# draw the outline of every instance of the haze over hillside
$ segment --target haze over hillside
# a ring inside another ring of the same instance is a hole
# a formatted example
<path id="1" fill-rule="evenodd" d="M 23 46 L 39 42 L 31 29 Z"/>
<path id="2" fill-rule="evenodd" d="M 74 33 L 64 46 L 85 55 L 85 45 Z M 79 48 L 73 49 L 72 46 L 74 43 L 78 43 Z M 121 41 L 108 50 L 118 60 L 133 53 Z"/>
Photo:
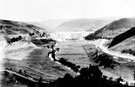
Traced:
<path id="1" fill-rule="evenodd" d="M 118 35 L 130 29 L 130 28 L 135 26 L 135 18 L 121 18 L 123 19 L 116 20 L 109 24 L 98 30 L 93 34 L 87 36 L 88 40 L 90 37 L 103 38 L 113 38 Z"/>
<path id="2" fill-rule="evenodd" d="M 40 22 L 40 24 L 41 24 L 48 27 L 48 28 L 53 29 L 60 25 L 64 22 L 68 20 L 65 19 L 56 19 L 52 20 L 48 20 Z"/>
<path id="3" fill-rule="evenodd" d="M 29 23 L 28 21 L 28 23 L 42 28 L 46 30 L 44 31 L 50 32 L 51 30 L 52 29 L 48 27 L 43 24 L 42 24 L 38 22 L 31 22 Z"/>
<path id="4" fill-rule="evenodd" d="M 70 20 L 65 22 L 58 26 L 57 26 L 56 30 L 59 31 L 94 31 L 98 29 L 111 22 L 113 20 L 109 20 L 105 19 L 107 20 L 101 19 L 73 19 L 75 20 Z"/>

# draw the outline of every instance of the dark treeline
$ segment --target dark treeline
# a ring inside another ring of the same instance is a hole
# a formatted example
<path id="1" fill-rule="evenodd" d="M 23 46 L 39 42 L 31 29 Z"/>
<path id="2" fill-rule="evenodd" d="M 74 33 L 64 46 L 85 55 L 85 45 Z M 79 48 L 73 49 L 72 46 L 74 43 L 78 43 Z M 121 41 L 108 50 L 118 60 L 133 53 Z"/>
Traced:
<path id="1" fill-rule="evenodd" d="M 50 39 L 31 39 L 31 42 L 35 44 L 35 45 L 39 45 L 52 44 L 56 44 L 56 40 Z"/>
<path id="2" fill-rule="evenodd" d="M 18 36 L 18 37 L 9 38 L 5 38 L 7 39 L 7 43 L 11 44 L 12 43 L 16 42 L 22 39 L 22 36 Z"/>
<path id="3" fill-rule="evenodd" d="M 94 33 L 91 34 L 87 35 L 89 36 L 84 37 L 86 41 L 87 40 L 92 40 L 99 39 L 95 37 Z"/>
<path id="4" fill-rule="evenodd" d="M 121 51 L 123 52 L 121 53 L 127 53 L 131 54 L 135 56 L 135 51 L 131 49 L 126 49 Z"/>
<path id="5" fill-rule="evenodd" d="M 91 53 L 87 52 L 87 56 L 88 56 L 90 61 L 91 61 L 95 64 L 99 66 L 103 66 L 105 68 L 109 68 L 113 69 L 119 65 L 121 64 L 113 58 L 113 56 L 102 52 L 102 51 L 95 50 L 94 52 L 89 52 Z"/>
<path id="6" fill-rule="evenodd" d="M 94 58 L 93 59 L 95 63 L 99 63 L 99 66 L 103 66 L 105 68 L 109 68 L 114 69 L 118 64 L 119 66 L 119 63 L 115 61 L 112 57 L 113 56 L 111 56 L 107 54 L 101 54 L 99 55 L 98 55 Z"/>
<path id="7" fill-rule="evenodd" d="M 118 78 L 114 81 L 110 78 L 107 78 L 107 76 L 102 75 L 102 73 L 98 67 L 96 66 L 89 66 L 91 67 L 81 69 L 80 71 L 80 75 L 74 78 L 68 74 L 66 74 L 63 78 L 59 78 L 59 79 L 53 82 L 52 82 L 50 87 L 132 87 L 127 84 L 124 85 L 120 83 L 124 80 L 120 77 Z"/>
<path id="8" fill-rule="evenodd" d="M 61 65 L 66 66 L 73 70 L 75 73 L 79 72 L 80 68 L 80 66 L 76 66 L 78 65 L 72 63 L 65 59 L 64 58 L 56 59 L 55 52 L 55 50 L 53 50 L 53 51 L 48 53 L 48 57 L 51 53 L 52 55 L 53 61 L 55 62 L 59 62 Z"/>
<path id="9" fill-rule="evenodd" d="M 113 81 L 112 78 L 108 78 L 108 77 L 103 75 L 101 71 L 98 67 L 99 66 L 91 66 L 90 64 L 90 66 L 86 68 L 82 68 L 80 71 L 80 75 L 79 75 L 75 77 L 73 77 L 69 74 L 64 74 L 66 75 L 62 78 L 59 78 L 56 80 L 52 82 L 48 83 L 44 83 L 42 82 L 42 78 L 41 76 L 38 80 L 38 82 L 33 82 L 25 80 L 19 77 L 14 75 L 15 76 L 13 76 L 10 75 L 11 77 L 10 78 L 7 83 L 13 82 L 17 82 L 17 81 L 22 83 L 24 85 L 25 83 L 26 87 L 135 87 L 133 86 L 129 86 L 128 83 L 122 84 L 120 83 L 124 81 L 121 77 L 118 78 Z M 9 76 L 9 73 L 8 75 L 7 73 L 4 75 Z M 12 77 L 12 80 L 11 78 Z"/>
<path id="10" fill-rule="evenodd" d="M 80 66 L 76 66 L 76 64 L 74 64 L 68 61 L 63 58 L 61 58 L 57 61 L 63 65 L 68 67 L 72 69 L 73 71 L 77 73 L 78 71 L 79 73 Z"/>
<path id="11" fill-rule="evenodd" d="M 42 33 L 38 32 L 38 34 L 40 38 L 44 37 L 49 38 L 50 36 L 50 35 L 44 32 Z M 29 35 L 30 37 L 35 36 L 37 35 L 34 33 L 29 33 Z"/>

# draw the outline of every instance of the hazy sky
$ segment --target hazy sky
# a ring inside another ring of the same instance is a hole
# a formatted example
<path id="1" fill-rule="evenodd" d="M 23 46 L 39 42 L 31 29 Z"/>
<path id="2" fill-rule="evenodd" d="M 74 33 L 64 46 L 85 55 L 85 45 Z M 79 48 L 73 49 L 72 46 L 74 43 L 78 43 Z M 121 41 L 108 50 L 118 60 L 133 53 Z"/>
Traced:
<path id="1" fill-rule="evenodd" d="M 41 21 L 51 19 L 65 19 L 88 18 L 93 18 L 112 17 L 134 17 L 135 15 L 135 0 L 0 0 L 0 3 L 3 5 L 0 5 L 0 19 L 9 19 L 23 21 Z"/>

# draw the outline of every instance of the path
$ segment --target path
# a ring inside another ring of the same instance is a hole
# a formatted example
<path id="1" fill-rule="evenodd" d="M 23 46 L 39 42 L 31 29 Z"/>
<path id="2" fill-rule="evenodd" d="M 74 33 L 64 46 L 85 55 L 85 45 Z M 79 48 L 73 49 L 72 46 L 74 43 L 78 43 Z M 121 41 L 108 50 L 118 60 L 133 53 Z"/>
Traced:
<path id="1" fill-rule="evenodd" d="M 135 60 L 135 56 L 128 54 L 126 54 L 116 51 L 109 50 L 108 48 L 104 46 L 104 42 L 105 43 L 109 40 L 102 39 L 95 41 L 98 43 L 93 43 L 98 47 L 104 52 L 113 56 L 124 58 L 128 59 Z M 100 41 L 100 45 L 99 43 Z M 90 41 L 90 43 L 91 43 L 91 42 Z"/>

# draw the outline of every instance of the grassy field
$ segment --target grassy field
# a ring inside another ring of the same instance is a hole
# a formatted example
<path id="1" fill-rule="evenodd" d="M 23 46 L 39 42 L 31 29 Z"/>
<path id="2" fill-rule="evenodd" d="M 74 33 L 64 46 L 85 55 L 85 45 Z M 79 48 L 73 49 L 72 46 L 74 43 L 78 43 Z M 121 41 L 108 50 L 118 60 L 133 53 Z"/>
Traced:
<path id="1" fill-rule="evenodd" d="M 21 46 L 18 46 L 20 42 L 19 42 L 15 44 L 14 44 L 11 46 L 9 46 L 7 51 L 6 52 L 6 57 L 4 61 L 3 60 L 4 64 L 4 68 L 12 69 L 13 71 L 18 72 L 19 72 L 20 69 L 25 70 L 27 75 L 29 75 L 31 77 L 38 79 L 40 78 L 40 76 L 46 81 L 52 81 L 60 77 L 62 77 L 67 73 L 71 74 L 73 76 L 77 75 L 72 71 L 69 70 L 65 67 L 54 62 L 49 59 L 51 58 L 48 58 L 48 52 L 50 52 L 50 50 L 48 48 L 44 47 L 30 47 L 27 43 L 27 45 L 22 46 L 22 43 L 20 44 Z M 16 46 L 18 47 L 15 47 Z"/>
<path id="2" fill-rule="evenodd" d="M 6 58 L 5 60 L 4 67 L 11 68 L 16 71 L 20 71 L 18 70 L 21 69 L 26 70 L 26 73 L 32 77 L 36 78 L 38 79 L 41 75 L 45 81 L 50 81 L 54 80 L 60 77 L 62 77 L 67 73 L 71 74 L 73 76 L 77 75 L 72 71 L 69 70 L 63 66 L 56 63 L 50 60 L 47 55 L 50 50 L 44 47 L 45 48 L 40 47 L 38 48 L 33 47 L 32 49 L 34 50 L 28 52 L 30 53 L 22 60 L 8 59 Z M 91 44 L 87 44 L 87 42 L 79 41 L 69 41 L 65 42 L 62 42 L 57 44 L 56 47 L 60 48 L 60 50 L 57 54 L 58 58 L 64 58 L 73 63 L 82 67 L 88 67 L 90 63 L 91 64 L 94 65 L 99 65 L 93 61 L 93 58 L 96 57 L 96 52 L 100 53 L 99 54 L 99 55 L 104 54 L 99 48 L 97 52 L 97 50 L 95 46 Z M 122 60 L 117 60 L 117 62 L 121 63 L 114 69 L 109 68 L 105 68 L 101 66 L 100 68 L 104 75 L 106 75 L 109 77 L 113 77 L 114 79 L 119 77 L 120 75 L 125 80 L 131 82 L 133 81 L 134 61 L 130 63 L 123 59 Z M 17 50 L 16 48 L 15 50 L 11 49 L 13 50 L 8 52 L 9 53 L 13 53 L 11 52 Z M 109 55 L 112 59 L 113 59 L 113 56 Z M 23 50 L 25 51 L 28 49 Z M 22 52 L 23 49 L 21 49 Z M 17 55 L 19 55 L 18 53 Z"/>
<path id="3" fill-rule="evenodd" d="M 73 63 L 77 65 L 80 65 L 82 67 L 88 67 L 90 63 L 88 59 L 88 57 L 84 49 L 83 50 L 83 45 L 87 44 L 87 42 L 83 41 L 65 41 L 67 42 L 62 42 L 57 44 L 59 45 L 55 46 L 60 48 L 60 50 L 57 54 L 58 58 L 61 58 L 62 57 Z"/>
<path id="4" fill-rule="evenodd" d="M 4 61 L 4 67 L 10 69 L 12 68 L 13 71 L 18 72 L 19 72 L 20 69 L 25 70 L 27 75 L 34 78 L 39 79 L 40 75 L 46 81 L 51 81 L 55 80 L 60 77 L 62 77 L 67 73 L 71 74 L 72 76 L 76 76 L 76 74 L 72 71 L 71 71 L 64 66 L 58 64 L 50 60 L 50 58 L 48 58 L 48 52 L 50 52 L 50 50 L 45 47 L 37 47 L 32 44 L 28 44 L 20 42 L 13 44 L 7 48 L 6 55 L 6 57 Z M 65 48 L 65 46 L 64 45 L 60 45 L 64 48 L 59 52 L 57 56 L 62 57 L 66 59 L 67 59 L 73 63 L 74 63 L 83 67 L 89 65 L 89 61 L 86 59 L 88 59 L 85 53 L 85 52 L 81 46 L 81 43 L 79 46 L 75 46 L 74 45 L 72 42 L 71 44 L 67 43 L 62 43 L 64 44 L 68 44 L 69 46 Z M 20 84 L 13 84 L 12 82 L 13 87 Z M 20 85 L 20 87 L 24 87 L 26 86 Z M 61 55 L 59 55 L 60 52 Z M 70 52 L 68 51 L 71 50 Z M 72 44 L 73 46 L 71 46 Z M 20 58 L 21 56 L 21 60 Z M 10 83 L 9 85 L 11 85 Z M 8 85 L 6 86 L 8 87 Z M 69 47 L 71 48 L 68 48 Z"/>

